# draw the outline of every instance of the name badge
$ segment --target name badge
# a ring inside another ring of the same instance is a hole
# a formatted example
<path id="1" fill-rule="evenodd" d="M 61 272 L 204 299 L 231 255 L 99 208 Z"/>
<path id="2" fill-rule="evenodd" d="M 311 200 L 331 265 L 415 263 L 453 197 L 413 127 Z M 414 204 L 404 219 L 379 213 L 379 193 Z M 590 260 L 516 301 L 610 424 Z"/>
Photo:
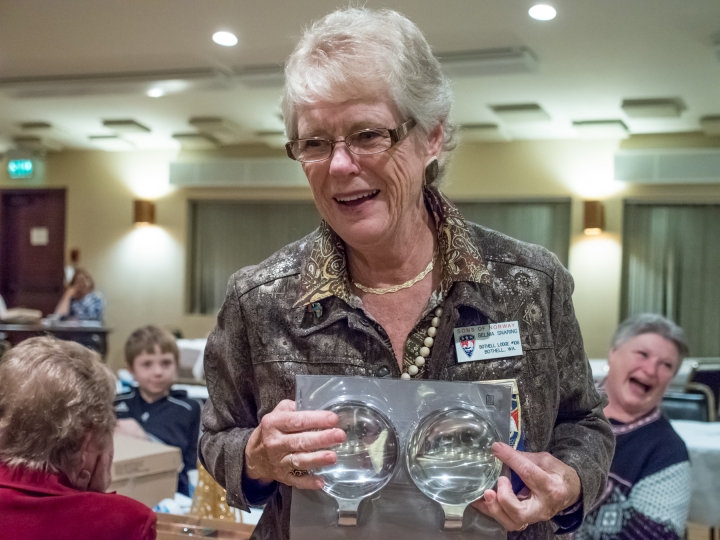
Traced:
<path id="1" fill-rule="evenodd" d="M 459 363 L 472 361 L 487 360 L 511 356 L 517 356 L 522 354 L 522 347 L 520 337 L 519 326 L 517 320 L 508 322 L 496 323 L 486 325 L 458 328 L 454 328 L 454 334 L 456 350 L 456 356 Z"/>

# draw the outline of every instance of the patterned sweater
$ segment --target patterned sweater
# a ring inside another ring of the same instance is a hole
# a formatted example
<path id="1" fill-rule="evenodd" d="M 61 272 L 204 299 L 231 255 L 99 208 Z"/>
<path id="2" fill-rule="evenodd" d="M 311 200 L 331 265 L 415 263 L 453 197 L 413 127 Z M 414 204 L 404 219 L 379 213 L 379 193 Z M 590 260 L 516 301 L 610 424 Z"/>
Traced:
<path id="1" fill-rule="evenodd" d="M 689 458 L 685 444 L 658 409 L 628 425 L 611 420 L 616 438 L 616 450 L 605 491 L 602 497 L 587 515 L 581 529 L 573 536 L 574 540 L 678 540 L 683 538 L 691 494 Z"/>

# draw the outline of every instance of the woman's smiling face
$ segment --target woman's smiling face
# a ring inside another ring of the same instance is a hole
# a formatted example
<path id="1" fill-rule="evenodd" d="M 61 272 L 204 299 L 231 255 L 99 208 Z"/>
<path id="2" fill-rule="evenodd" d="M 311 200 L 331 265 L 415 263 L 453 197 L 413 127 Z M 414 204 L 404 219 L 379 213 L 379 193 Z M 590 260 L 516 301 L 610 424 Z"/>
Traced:
<path id="1" fill-rule="evenodd" d="M 442 144 L 442 127 L 438 127 L 423 141 L 412 131 L 386 152 L 370 155 L 357 155 L 350 152 L 343 142 L 337 143 L 330 158 L 321 162 L 303 164 L 319 213 L 346 243 L 355 248 L 372 247 L 391 237 L 405 225 L 423 215 L 422 184 L 425 164 L 430 157 L 438 155 Z M 379 99 L 362 99 L 339 103 L 321 102 L 298 109 L 298 138 L 321 137 L 336 141 L 359 130 L 370 128 L 395 128 L 406 121 L 391 101 Z"/>
<path id="2" fill-rule="evenodd" d="M 669 384 L 676 373 L 680 363 L 678 351 L 674 343 L 657 334 L 646 333 L 634 337 L 611 350 L 608 359 L 609 369 L 605 387 L 611 403 L 617 406 L 630 416 L 637 418 L 646 414 L 659 405 Z"/>

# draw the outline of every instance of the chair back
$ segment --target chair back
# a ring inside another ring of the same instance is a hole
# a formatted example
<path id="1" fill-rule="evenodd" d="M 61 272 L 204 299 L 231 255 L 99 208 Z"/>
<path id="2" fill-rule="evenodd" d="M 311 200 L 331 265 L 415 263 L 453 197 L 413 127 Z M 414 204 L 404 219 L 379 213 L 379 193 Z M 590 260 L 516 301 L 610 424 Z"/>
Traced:
<path id="1" fill-rule="evenodd" d="M 701 384 L 709 388 L 713 395 L 715 404 L 720 402 L 720 363 L 699 363 L 690 376 L 690 383 Z"/>
<path id="2" fill-rule="evenodd" d="M 684 392 L 669 391 L 664 394 L 661 406 L 661 410 L 666 417 L 671 420 L 689 420 L 707 422 L 714 422 L 716 418 L 715 400 L 712 391 L 705 385 L 698 383 L 688 383 Z"/>

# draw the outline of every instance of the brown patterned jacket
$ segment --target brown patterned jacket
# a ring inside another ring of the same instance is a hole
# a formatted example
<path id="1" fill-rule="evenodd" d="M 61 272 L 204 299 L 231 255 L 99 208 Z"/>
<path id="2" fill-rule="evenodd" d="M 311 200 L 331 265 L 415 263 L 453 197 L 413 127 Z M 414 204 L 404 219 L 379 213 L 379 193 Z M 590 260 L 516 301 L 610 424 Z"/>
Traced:
<path id="1" fill-rule="evenodd" d="M 583 508 L 589 509 L 602 492 L 613 455 L 614 437 L 602 411 L 604 404 L 595 389 L 571 299 L 573 280 L 554 255 L 541 247 L 525 243 L 464 220 L 444 196 L 432 188 L 425 193 L 426 206 L 435 218 L 443 266 L 441 286 L 431 297 L 422 317 L 408 339 L 403 357 L 406 364 L 416 357 L 436 306 L 444 309 L 430 357 L 418 376 L 433 379 L 469 381 L 516 379 L 520 394 L 525 450 L 533 452 L 547 451 L 576 470 L 581 480 Z M 201 458 L 208 471 L 227 489 L 227 503 L 247 511 L 249 505 L 267 504 L 253 537 L 274 540 L 289 537 L 291 489 L 283 484 L 261 489 L 242 477 L 246 441 L 261 419 L 283 399 L 294 399 L 296 374 L 311 374 L 397 377 L 401 374 L 388 336 L 367 312 L 349 287 L 343 244 L 324 222 L 318 230 L 279 251 L 259 265 L 240 269 L 229 281 L 227 296 L 205 350 L 205 371 L 210 398 L 203 411 L 203 435 L 200 442 Z M 453 328 L 518 320 L 524 354 L 490 361 L 457 363 L 453 338 Z M 550 522 L 534 524 L 521 533 L 510 533 L 509 538 L 551 539 L 554 529 Z M 323 308 L 319 317 L 308 308 L 315 301 Z"/>

